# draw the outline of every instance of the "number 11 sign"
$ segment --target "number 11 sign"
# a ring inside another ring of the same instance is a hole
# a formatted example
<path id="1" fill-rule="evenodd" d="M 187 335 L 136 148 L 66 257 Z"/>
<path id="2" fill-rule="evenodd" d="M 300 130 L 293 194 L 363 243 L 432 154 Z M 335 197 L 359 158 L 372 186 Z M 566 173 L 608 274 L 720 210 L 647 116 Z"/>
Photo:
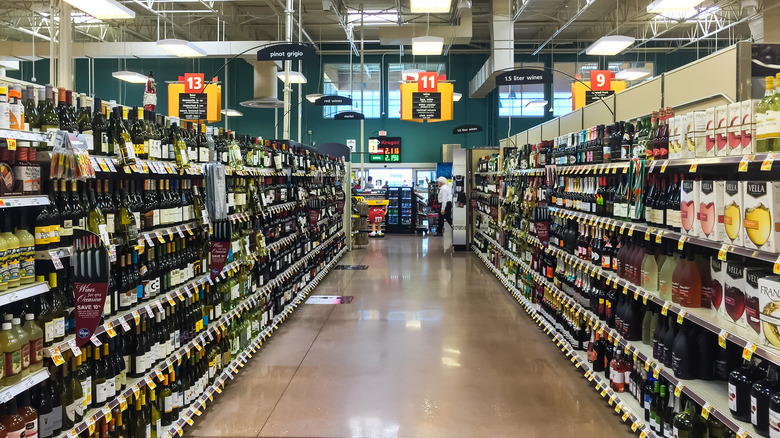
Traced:
<path id="1" fill-rule="evenodd" d="M 437 73 L 433 72 L 425 72 L 423 73 L 419 73 L 418 78 L 418 92 L 436 92 L 438 88 L 438 78 Z"/>

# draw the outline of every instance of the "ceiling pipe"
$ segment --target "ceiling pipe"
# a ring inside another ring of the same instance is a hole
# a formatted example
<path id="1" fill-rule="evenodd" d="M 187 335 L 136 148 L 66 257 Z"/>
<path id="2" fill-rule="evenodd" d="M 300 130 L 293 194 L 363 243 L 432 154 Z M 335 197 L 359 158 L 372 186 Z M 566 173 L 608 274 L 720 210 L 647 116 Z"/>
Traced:
<path id="1" fill-rule="evenodd" d="M 591 4 L 595 3 L 595 0 L 586 0 L 586 4 L 580 9 L 565 23 L 534 51 L 531 56 L 536 55 L 549 43 L 567 27 L 577 19 L 580 15 L 586 11 Z"/>

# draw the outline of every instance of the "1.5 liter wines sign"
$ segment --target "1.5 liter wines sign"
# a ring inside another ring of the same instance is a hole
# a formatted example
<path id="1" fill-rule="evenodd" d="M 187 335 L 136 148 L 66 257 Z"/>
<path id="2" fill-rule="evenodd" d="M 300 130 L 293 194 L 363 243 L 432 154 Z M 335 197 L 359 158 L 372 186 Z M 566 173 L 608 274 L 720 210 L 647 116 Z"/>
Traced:
<path id="1" fill-rule="evenodd" d="M 109 252 L 98 235 L 84 230 L 74 230 L 74 246 L 71 261 L 73 270 L 76 331 L 76 343 L 79 347 L 90 341 L 103 316 L 109 282 Z"/>

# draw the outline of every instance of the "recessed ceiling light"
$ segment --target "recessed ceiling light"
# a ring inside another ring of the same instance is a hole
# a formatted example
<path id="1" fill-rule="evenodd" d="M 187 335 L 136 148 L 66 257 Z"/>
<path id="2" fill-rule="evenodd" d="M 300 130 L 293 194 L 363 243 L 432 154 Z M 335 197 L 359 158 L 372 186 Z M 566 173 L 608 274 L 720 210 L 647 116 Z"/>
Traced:
<path id="1" fill-rule="evenodd" d="M 412 51 L 414 56 L 432 56 L 441 55 L 443 48 L 444 39 L 440 37 L 428 36 L 418 37 L 412 39 Z"/>

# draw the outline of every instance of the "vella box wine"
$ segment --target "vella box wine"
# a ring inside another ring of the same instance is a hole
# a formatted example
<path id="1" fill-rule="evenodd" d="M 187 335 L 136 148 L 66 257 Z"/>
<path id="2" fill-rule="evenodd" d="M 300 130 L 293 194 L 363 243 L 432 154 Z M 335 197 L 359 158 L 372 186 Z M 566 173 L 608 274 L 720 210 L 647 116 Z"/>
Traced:
<path id="1" fill-rule="evenodd" d="M 743 221 L 744 237 L 744 244 L 748 248 L 771 252 L 776 252 L 780 251 L 780 212 L 780 182 L 754 181 L 744 181 L 743 186 L 743 205 L 744 217 Z"/>

